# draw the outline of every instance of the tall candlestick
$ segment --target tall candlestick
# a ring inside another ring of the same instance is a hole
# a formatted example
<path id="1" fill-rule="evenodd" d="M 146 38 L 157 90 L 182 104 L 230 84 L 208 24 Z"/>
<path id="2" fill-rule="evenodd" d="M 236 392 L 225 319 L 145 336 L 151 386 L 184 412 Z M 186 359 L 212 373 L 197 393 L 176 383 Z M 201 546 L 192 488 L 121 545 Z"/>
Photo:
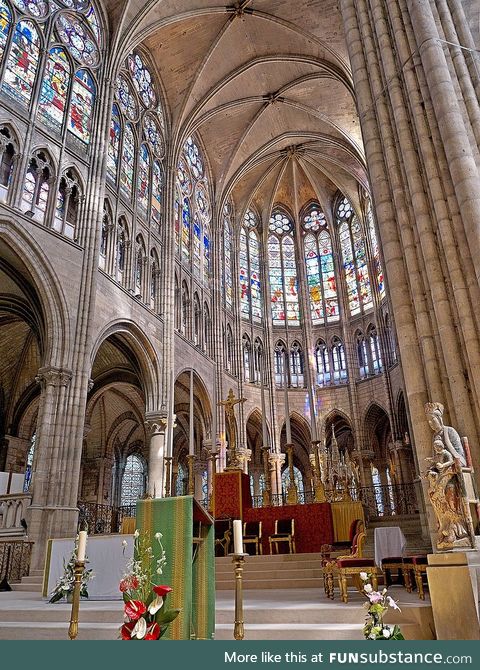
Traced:
<path id="1" fill-rule="evenodd" d="M 77 562 L 85 562 L 86 551 L 87 535 L 87 531 L 83 530 L 79 532 L 78 544 L 77 549 Z"/>
<path id="2" fill-rule="evenodd" d="M 242 520 L 234 520 L 233 523 L 234 547 L 234 554 L 238 555 L 243 553 L 243 541 L 242 524 Z"/>
<path id="3" fill-rule="evenodd" d="M 189 455 L 194 455 L 195 451 L 194 446 L 194 404 L 193 381 L 193 369 L 191 369 L 190 374 L 190 397 L 189 420 Z"/>
<path id="4" fill-rule="evenodd" d="M 291 432 L 290 415 L 289 409 L 288 388 L 288 368 L 287 370 L 288 362 L 288 355 L 285 351 L 284 364 L 284 393 L 285 413 L 286 435 L 286 444 L 292 444 Z"/>

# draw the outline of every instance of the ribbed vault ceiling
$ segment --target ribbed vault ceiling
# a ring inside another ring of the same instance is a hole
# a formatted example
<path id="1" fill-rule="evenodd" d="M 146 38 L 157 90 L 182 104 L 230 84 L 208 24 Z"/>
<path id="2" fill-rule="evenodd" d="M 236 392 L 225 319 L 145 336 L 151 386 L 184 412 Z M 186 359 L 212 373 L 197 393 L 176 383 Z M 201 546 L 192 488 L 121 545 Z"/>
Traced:
<path id="1" fill-rule="evenodd" d="M 177 149 L 192 131 L 199 135 L 205 147 L 217 199 L 221 199 L 231 192 L 239 210 L 247 205 L 252 197 L 266 205 L 279 201 L 294 209 L 296 188 L 284 185 L 295 173 L 310 196 L 323 204 L 339 187 L 355 201 L 359 182 L 366 187 L 366 176 L 361 139 L 345 45 L 341 18 L 336 2 L 327 0 L 253 0 L 227 5 L 217 0 L 169 0 L 145 2 L 106 1 L 116 51 L 115 69 L 133 47 L 142 44 L 151 56 L 162 82 L 166 112 Z"/>

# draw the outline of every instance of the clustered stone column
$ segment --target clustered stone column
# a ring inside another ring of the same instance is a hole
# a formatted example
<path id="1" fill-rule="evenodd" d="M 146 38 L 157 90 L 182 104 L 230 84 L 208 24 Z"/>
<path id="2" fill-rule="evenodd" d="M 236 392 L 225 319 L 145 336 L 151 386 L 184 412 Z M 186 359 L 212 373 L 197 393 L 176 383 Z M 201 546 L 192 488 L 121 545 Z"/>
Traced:
<path id="1" fill-rule="evenodd" d="M 470 137 L 478 137 L 479 127 L 478 74 L 468 61 L 469 52 L 454 45 L 472 46 L 473 42 L 466 21 L 457 21 L 462 11 L 459 0 L 393 0 L 387 3 L 377 0 L 340 0 L 376 215 L 397 330 L 413 433 L 420 469 L 429 452 L 430 440 L 422 408 L 428 399 L 440 399 L 448 410 L 450 417 L 475 444 L 475 460 L 479 460 L 480 382 L 477 372 L 480 362 L 479 315 L 476 307 L 480 298 L 480 267 L 477 261 L 480 250 L 480 177 Z M 428 516 L 430 529 L 434 526 L 431 509 Z M 464 107 L 459 104 L 459 92 L 465 101 Z"/>
<path id="2" fill-rule="evenodd" d="M 150 434 L 149 457 L 149 466 L 147 491 L 148 495 L 154 498 L 163 497 L 165 490 L 165 451 L 167 420 L 167 416 L 160 414 L 148 414 L 145 424 L 147 429 Z"/>

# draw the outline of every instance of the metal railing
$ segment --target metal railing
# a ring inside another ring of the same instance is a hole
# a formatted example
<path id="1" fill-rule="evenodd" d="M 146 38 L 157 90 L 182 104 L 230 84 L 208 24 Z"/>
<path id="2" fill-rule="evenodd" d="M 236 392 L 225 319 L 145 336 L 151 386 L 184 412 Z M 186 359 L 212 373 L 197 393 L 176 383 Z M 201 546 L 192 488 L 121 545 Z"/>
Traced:
<path id="1" fill-rule="evenodd" d="M 88 526 L 88 530 L 90 534 L 110 534 L 120 532 L 123 519 L 127 517 L 135 517 L 136 513 L 136 505 L 134 504 L 115 507 L 109 505 L 78 501 L 79 514 L 78 523 L 79 528 L 86 522 Z"/>
<path id="2" fill-rule="evenodd" d="M 419 513 L 419 507 L 416 495 L 415 484 L 411 483 L 402 483 L 404 484 L 380 485 L 376 485 L 369 487 L 365 487 L 355 491 L 353 499 L 361 500 L 368 517 L 379 516 L 383 517 L 387 516 L 408 515 Z"/>
<path id="3" fill-rule="evenodd" d="M 31 556 L 33 541 L 23 540 L 0 540 L 0 580 L 6 578 L 8 582 L 20 582 L 23 577 L 29 574 Z"/>

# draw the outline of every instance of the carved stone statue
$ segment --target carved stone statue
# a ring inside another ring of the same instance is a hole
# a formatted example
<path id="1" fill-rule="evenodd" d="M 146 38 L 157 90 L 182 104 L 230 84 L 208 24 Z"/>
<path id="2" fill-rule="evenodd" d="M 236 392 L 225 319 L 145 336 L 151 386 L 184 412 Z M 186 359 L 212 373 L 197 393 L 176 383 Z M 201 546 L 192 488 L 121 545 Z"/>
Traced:
<path id="1" fill-rule="evenodd" d="M 444 425 L 443 420 L 444 407 L 441 403 L 436 402 L 425 404 L 425 412 L 429 424 L 434 433 L 434 440 L 440 438 L 443 442 L 444 446 L 451 454 L 454 459 L 458 459 L 462 467 L 467 466 L 465 453 L 461 439 L 457 431 L 452 427 Z"/>
<path id="2" fill-rule="evenodd" d="M 458 434 L 455 429 L 443 425 L 442 417 L 443 413 L 443 406 L 438 403 L 428 403 L 425 407 L 425 412 L 430 426 L 435 434 L 433 441 L 433 456 L 427 459 L 432 464 L 425 475 L 428 483 L 428 493 L 437 521 L 438 534 L 436 543 L 438 551 L 447 551 L 459 547 L 475 546 L 475 541 L 471 516 L 469 511 L 462 471 L 462 458 L 465 465 L 465 456 L 462 443 Z"/>

